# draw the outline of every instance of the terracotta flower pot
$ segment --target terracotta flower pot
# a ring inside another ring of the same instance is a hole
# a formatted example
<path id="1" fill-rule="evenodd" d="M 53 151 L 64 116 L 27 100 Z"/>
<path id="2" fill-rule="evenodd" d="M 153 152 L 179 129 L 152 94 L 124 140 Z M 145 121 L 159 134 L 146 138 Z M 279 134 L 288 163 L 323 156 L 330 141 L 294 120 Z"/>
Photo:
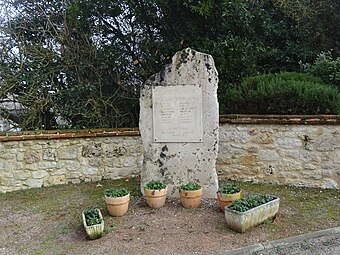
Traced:
<path id="1" fill-rule="evenodd" d="M 233 203 L 233 202 L 238 200 L 242 198 L 242 191 L 240 191 L 240 192 L 232 194 L 227 194 L 219 193 L 218 191 L 217 195 L 219 204 L 221 211 L 225 212 L 224 211 L 226 205 L 227 206 Z"/>
<path id="2" fill-rule="evenodd" d="M 111 216 L 121 216 L 127 213 L 130 199 L 130 194 L 127 195 L 122 197 L 114 197 L 116 198 L 105 196 L 105 203 L 106 201 L 108 211 Z"/>
<path id="3" fill-rule="evenodd" d="M 199 207 L 201 203 L 201 199 L 203 194 L 203 190 L 202 188 L 198 190 L 187 191 L 189 190 L 179 190 L 180 198 L 182 205 L 185 208 L 197 208 Z"/>
<path id="4" fill-rule="evenodd" d="M 144 188 L 144 195 L 145 195 L 148 206 L 152 208 L 160 208 L 165 204 L 167 192 L 167 188 L 166 188 L 159 190 L 152 190 Z"/>

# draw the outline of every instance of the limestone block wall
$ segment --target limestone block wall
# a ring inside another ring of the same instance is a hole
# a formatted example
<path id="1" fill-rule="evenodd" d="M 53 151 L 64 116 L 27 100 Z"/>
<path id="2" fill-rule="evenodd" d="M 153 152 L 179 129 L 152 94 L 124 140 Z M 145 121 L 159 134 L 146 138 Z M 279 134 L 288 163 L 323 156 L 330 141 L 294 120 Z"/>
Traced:
<path id="1" fill-rule="evenodd" d="M 65 131 L 61 132 L 53 131 L 37 133 L 38 132 L 10 133 L 0 135 L 0 192 L 3 192 L 61 184 L 72 183 L 78 183 L 82 181 L 99 181 L 103 179 L 116 179 L 134 175 L 139 175 L 142 162 L 142 149 L 138 129 L 124 130 L 99 130 Z"/>
<path id="2" fill-rule="evenodd" d="M 220 133 L 219 156 L 217 162 L 217 170 L 220 178 L 258 182 L 263 183 L 286 184 L 297 186 L 331 188 L 340 189 L 340 128 L 339 124 L 340 116 L 288 116 L 252 116 L 230 117 L 226 116 L 221 118 Z"/>
<path id="3" fill-rule="evenodd" d="M 340 116 L 243 116 L 220 116 L 219 139 L 219 149 L 216 168 L 220 179 L 231 179 L 267 183 L 287 184 L 297 186 L 331 188 L 340 189 Z M 142 144 L 138 129 L 101 130 L 95 130 L 25 132 L 7 133 L 0 133 L 0 192 L 5 192 L 23 189 L 86 181 L 99 181 L 103 179 L 116 179 L 140 174 L 143 158 Z"/>

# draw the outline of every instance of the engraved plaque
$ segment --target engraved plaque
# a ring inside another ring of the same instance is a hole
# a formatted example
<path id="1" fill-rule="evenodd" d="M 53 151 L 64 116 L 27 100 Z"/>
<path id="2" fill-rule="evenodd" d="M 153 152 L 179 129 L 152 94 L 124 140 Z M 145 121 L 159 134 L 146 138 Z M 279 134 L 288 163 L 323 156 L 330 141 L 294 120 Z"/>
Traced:
<path id="1" fill-rule="evenodd" d="M 202 104 L 202 85 L 184 85 L 182 86 L 159 86 L 153 87 L 152 93 L 153 109 L 153 134 L 154 142 L 202 142 L 203 138 Z"/>

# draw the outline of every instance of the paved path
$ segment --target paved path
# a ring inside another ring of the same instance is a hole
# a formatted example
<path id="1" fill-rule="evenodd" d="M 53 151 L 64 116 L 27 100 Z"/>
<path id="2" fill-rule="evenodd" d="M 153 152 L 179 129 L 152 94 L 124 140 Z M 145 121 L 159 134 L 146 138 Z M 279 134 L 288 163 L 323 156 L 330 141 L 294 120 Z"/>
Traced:
<path id="1" fill-rule="evenodd" d="M 249 254 L 254 255 L 318 255 L 340 255 L 340 227 L 338 227 L 302 235 L 287 238 L 253 245 L 230 251 L 225 252 L 220 255 L 245 255 Z"/>

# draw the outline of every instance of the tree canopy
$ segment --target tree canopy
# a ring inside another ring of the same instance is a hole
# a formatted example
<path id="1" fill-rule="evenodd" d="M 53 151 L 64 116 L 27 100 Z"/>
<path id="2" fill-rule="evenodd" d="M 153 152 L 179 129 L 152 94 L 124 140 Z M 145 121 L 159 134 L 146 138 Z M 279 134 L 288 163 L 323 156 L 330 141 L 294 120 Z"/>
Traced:
<path id="1" fill-rule="evenodd" d="M 16 121 L 20 127 L 27 130 L 32 129 L 80 128 L 138 126 L 139 87 L 146 79 L 163 68 L 168 63 L 175 52 L 187 47 L 211 54 L 215 60 L 220 79 L 219 88 L 220 102 L 223 94 L 231 88 L 240 84 L 243 78 L 258 74 L 285 71 L 302 71 L 299 63 L 312 63 L 321 51 L 329 52 L 334 57 L 340 56 L 340 1 L 326 0 L 315 1 L 303 0 L 296 1 L 288 0 L 237 0 L 233 1 L 219 0 L 123 0 L 119 1 L 103 0 L 9 0 L 1 4 L 2 10 L 8 9 L 8 15 L 2 15 L 0 22 L 0 100 L 8 100 L 8 94 L 23 106 L 19 114 L 0 109 L 0 114 Z M 222 114 L 225 109 L 222 102 Z"/>

